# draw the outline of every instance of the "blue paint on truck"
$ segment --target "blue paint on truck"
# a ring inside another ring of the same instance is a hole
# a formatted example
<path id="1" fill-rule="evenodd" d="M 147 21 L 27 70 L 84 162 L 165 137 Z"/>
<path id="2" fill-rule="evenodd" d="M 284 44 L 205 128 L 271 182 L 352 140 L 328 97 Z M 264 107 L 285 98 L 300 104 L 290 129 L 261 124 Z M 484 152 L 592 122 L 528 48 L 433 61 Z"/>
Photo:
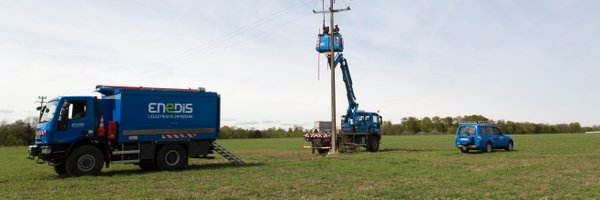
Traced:
<path id="1" fill-rule="evenodd" d="M 36 157 L 53 165 L 58 174 L 66 174 L 74 176 L 99 174 L 103 164 L 137 164 L 144 169 L 173 170 L 180 168 L 187 163 L 188 157 L 211 158 L 207 155 L 212 152 L 212 142 L 219 136 L 220 118 L 220 95 L 214 92 L 207 92 L 203 89 L 155 88 L 141 87 L 111 86 L 98 85 L 95 91 L 101 94 L 100 98 L 92 96 L 65 96 L 52 99 L 44 106 L 40 108 L 40 121 L 36 128 L 35 145 L 29 146 L 29 157 Z"/>

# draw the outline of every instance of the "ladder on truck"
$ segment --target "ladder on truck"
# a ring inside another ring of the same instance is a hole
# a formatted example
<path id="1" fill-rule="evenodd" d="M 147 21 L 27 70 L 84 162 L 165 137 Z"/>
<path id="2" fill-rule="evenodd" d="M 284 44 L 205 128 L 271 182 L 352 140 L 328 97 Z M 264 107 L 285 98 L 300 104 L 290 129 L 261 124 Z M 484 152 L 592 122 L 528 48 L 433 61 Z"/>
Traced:
<path id="1" fill-rule="evenodd" d="M 214 150 L 221 155 L 230 161 L 231 163 L 238 164 L 242 165 L 245 164 L 242 160 L 231 153 L 215 142 L 213 142 L 212 145 Z"/>
<path id="2" fill-rule="evenodd" d="M 135 145 L 130 145 L 126 147 L 125 143 L 121 143 L 120 148 L 113 151 L 112 154 L 113 157 L 111 163 L 114 164 L 128 164 L 139 163 L 140 161 L 140 142 Z M 136 148 L 131 148 L 133 147 L 138 147 Z"/>

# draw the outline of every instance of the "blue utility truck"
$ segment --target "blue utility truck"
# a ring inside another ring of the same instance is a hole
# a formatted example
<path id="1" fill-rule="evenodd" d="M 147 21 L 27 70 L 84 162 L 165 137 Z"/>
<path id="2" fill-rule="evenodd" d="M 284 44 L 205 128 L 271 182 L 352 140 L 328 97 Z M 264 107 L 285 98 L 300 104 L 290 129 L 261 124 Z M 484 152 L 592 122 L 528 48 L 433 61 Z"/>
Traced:
<path id="1" fill-rule="evenodd" d="M 382 123 L 382 116 L 375 112 L 367 112 L 362 110 L 358 110 L 359 105 L 356 99 L 352 84 L 353 84 L 347 61 L 341 52 L 343 52 L 343 41 L 342 36 L 339 31 L 337 24 L 333 30 L 333 35 L 334 41 L 333 48 L 335 55 L 327 55 L 328 59 L 334 59 L 332 70 L 339 64 L 343 76 L 348 102 L 348 106 L 346 114 L 341 117 L 341 130 L 336 139 L 336 143 L 342 151 L 354 149 L 357 147 L 365 147 L 367 151 L 374 152 L 378 151 L 381 138 L 381 131 L 380 127 Z M 304 139 L 312 145 L 306 147 L 317 151 L 321 154 L 327 153 L 331 147 L 331 136 L 329 132 L 304 133 Z M 330 28 L 324 27 L 324 33 L 318 35 L 318 41 L 316 47 L 316 51 L 320 53 L 327 53 L 331 50 L 330 43 L 331 36 L 327 32 Z"/>
<path id="2" fill-rule="evenodd" d="M 137 164 L 143 169 L 172 170 L 180 169 L 187 164 L 189 158 L 215 158 L 208 156 L 213 150 L 213 143 L 219 135 L 220 119 L 220 95 L 214 92 L 207 92 L 203 88 L 191 89 L 136 87 L 98 85 L 95 91 L 101 94 L 100 98 L 93 96 L 63 96 L 52 99 L 43 106 L 38 108 L 40 112 L 39 124 L 36 126 L 35 145 L 29 146 L 28 157 L 48 162 L 59 175 L 81 176 L 86 175 L 99 175 L 104 165 L 108 167 L 112 164 Z"/>
<path id="3" fill-rule="evenodd" d="M 504 149 L 507 151 L 512 151 L 514 146 L 514 142 L 512 138 L 500 130 L 494 123 L 486 122 L 464 122 L 459 125 L 457 129 L 454 143 L 459 150 L 464 153 L 468 153 L 471 149 L 478 150 L 482 150 L 486 152 L 491 152 L 495 149 Z"/>

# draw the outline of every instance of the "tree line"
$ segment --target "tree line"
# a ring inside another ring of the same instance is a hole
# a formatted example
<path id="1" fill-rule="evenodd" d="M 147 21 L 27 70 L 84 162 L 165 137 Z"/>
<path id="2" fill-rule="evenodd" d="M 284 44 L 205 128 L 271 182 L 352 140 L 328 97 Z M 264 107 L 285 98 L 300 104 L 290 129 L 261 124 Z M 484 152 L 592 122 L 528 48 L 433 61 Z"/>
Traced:
<path id="1" fill-rule="evenodd" d="M 458 125 L 462 122 L 474 122 L 478 121 L 483 122 L 492 122 L 505 133 L 510 134 L 524 134 L 557 133 L 581 133 L 591 131 L 596 131 L 600 130 L 600 126 L 582 127 L 578 122 L 555 124 L 551 124 L 524 122 L 517 122 L 501 120 L 495 121 L 481 115 L 466 115 L 468 116 L 446 117 L 422 117 L 424 118 L 408 117 L 402 118 L 400 124 L 393 124 L 389 121 L 384 121 L 381 128 L 384 135 L 401 135 L 424 134 L 454 134 Z"/>
<path id="2" fill-rule="evenodd" d="M 236 127 L 224 126 L 220 128 L 219 139 L 235 139 L 258 138 L 274 138 L 297 137 L 302 137 L 306 130 L 299 126 L 295 126 L 291 128 L 285 129 L 279 128 L 275 128 L 275 127 L 262 130 L 252 129 L 247 129 Z"/>
<path id="3" fill-rule="evenodd" d="M 469 121 L 489 121 L 493 122 L 504 132 L 508 134 L 528 134 L 551 133 L 580 133 L 592 131 L 600 131 L 600 125 L 588 127 L 583 127 L 577 122 L 557 124 L 551 124 L 524 122 L 517 122 L 501 120 L 493 121 L 481 115 L 466 115 L 468 116 L 448 117 L 425 117 L 421 118 L 411 117 L 402 118 L 400 123 L 394 124 L 390 121 L 384 121 L 381 126 L 382 134 L 387 135 L 403 135 L 426 134 L 454 134 L 459 123 Z M 35 128 L 37 121 L 37 117 L 33 117 L 23 120 L 18 120 L 12 123 L 0 122 L 0 146 L 16 146 L 33 144 Z M 286 129 L 276 127 L 261 130 L 255 129 L 249 129 L 227 126 L 223 126 L 220 130 L 220 139 L 269 138 L 300 137 L 309 130 L 300 126 L 296 126 Z"/>
<path id="4" fill-rule="evenodd" d="M 12 123 L 8 123 L 5 121 L 0 122 L 0 146 L 14 146 L 29 145 L 34 143 L 34 137 L 35 127 L 37 123 L 37 119 L 35 118 L 29 118 L 25 120 L 18 120 Z"/>

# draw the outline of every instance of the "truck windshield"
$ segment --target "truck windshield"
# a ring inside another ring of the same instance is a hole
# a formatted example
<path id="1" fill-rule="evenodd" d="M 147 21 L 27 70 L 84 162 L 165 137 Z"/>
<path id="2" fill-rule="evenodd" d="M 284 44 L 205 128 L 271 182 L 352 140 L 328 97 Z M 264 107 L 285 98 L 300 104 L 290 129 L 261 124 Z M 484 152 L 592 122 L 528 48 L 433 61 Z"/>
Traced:
<path id="1" fill-rule="evenodd" d="M 474 135 L 475 133 L 475 127 L 473 126 L 463 126 L 459 128 L 459 134 L 461 134 Z"/>
<path id="2" fill-rule="evenodd" d="M 42 111 L 42 114 L 40 118 L 40 123 L 46 122 L 52 120 L 53 116 L 54 118 L 56 108 L 58 103 L 57 101 L 49 101 L 44 107 Z"/>

